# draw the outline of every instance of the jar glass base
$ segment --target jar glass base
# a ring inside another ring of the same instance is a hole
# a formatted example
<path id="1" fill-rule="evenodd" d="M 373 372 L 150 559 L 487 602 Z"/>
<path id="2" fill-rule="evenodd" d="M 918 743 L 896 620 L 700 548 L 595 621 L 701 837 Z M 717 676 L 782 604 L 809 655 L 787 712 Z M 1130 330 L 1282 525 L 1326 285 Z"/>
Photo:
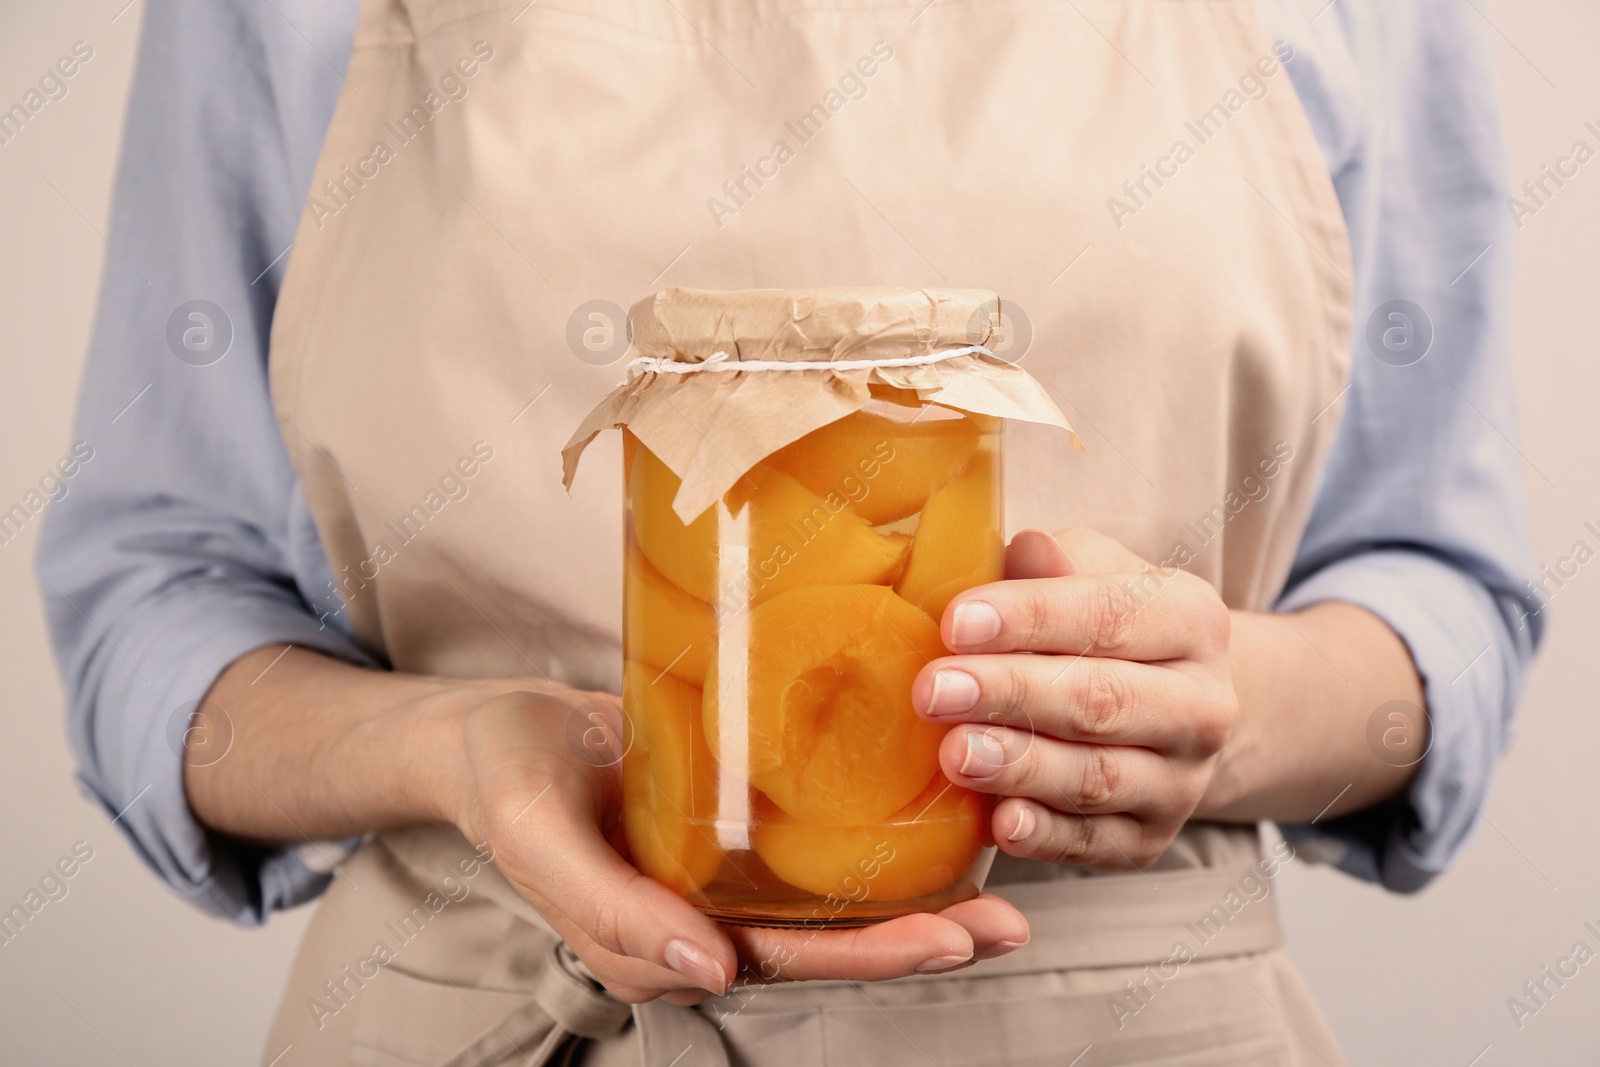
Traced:
<path id="1" fill-rule="evenodd" d="M 793 929 L 848 928 L 864 927 L 914 913 L 934 913 L 979 895 L 993 861 L 996 849 L 984 847 L 969 869 L 952 882 L 932 892 L 911 898 L 875 899 L 872 894 L 872 880 L 869 876 L 836 892 L 821 896 L 796 890 L 788 894 L 774 893 L 771 879 L 761 877 L 760 860 L 752 853 L 731 855 L 718 879 L 692 900 L 701 911 L 718 922 L 738 926 Z M 751 877 L 739 874 L 742 867 Z"/>

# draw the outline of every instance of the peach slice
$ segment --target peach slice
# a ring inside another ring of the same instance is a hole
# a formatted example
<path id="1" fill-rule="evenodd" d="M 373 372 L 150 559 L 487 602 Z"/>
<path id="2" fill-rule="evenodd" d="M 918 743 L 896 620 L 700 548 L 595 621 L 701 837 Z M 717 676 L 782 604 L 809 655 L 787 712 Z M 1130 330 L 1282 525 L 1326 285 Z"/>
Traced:
<path id="1" fill-rule="evenodd" d="M 952 598 L 963 590 L 1004 578 L 1004 547 L 1000 530 L 1001 511 L 997 488 L 995 453 L 981 449 L 961 477 L 933 493 L 922 511 L 903 578 L 896 583 L 896 592 L 938 621 Z"/>
<path id="2" fill-rule="evenodd" d="M 639 446 L 628 479 L 631 513 L 631 526 L 641 551 L 658 572 L 693 597 L 708 603 L 717 584 L 717 527 L 718 507 L 709 508 L 686 526 L 671 508 L 682 481 L 647 448 Z"/>
<path id="3" fill-rule="evenodd" d="M 686 526 L 670 507 L 681 480 L 645 447 L 637 451 L 630 487 L 633 528 L 642 553 L 663 576 L 695 598 L 733 611 L 787 589 L 814 584 L 882 583 L 898 575 L 909 540 L 904 534 L 880 534 L 840 501 L 824 500 L 784 473 L 760 464 L 740 480 L 721 505 L 707 510 Z M 726 548 L 741 545 L 747 561 L 740 573 L 719 573 L 719 543 Z"/>
<path id="4" fill-rule="evenodd" d="M 640 447 L 640 443 L 633 433 L 624 428 L 622 436 L 624 478 L 630 470 L 631 472 L 636 453 Z"/>
<path id="5" fill-rule="evenodd" d="M 625 559 L 624 605 L 628 656 L 654 669 L 653 675 L 666 670 L 682 681 L 696 687 L 703 686 L 709 660 L 715 648 L 715 618 L 709 605 L 692 597 L 662 576 L 645 558 L 630 537 Z"/>
<path id="6" fill-rule="evenodd" d="M 639 662 L 624 663 L 623 706 L 634 736 L 622 762 L 624 832 L 636 868 L 684 896 L 693 895 L 716 875 L 724 859 L 707 828 L 714 819 L 717 797 L 717 770 L 701 726 L 701 691 Z"/>
<path id="7" fill-rule="evenodd" d="M 883 586 L 811 586 L 778 594 L 750 611 L 744 706 L 726 709 L 729 715 L 746 716 L 748 779 L 787 813 L 804 822 L 835 826 L 868 824 L 882 820 L 910 802 L 935 771 L 944 728 L 917 718 L 910 701 L 912 681 L 926 662 L 945 653 L 936 624 L 927 615 Z M 708 669 L 705 693 L 705 727 L 710 748 L 721 753 L 718 674 L 730 669 L 726 645 Z"/>
<path id="8" fill-rule="evenodd" d="M 802 437 L 771 456 L 766 462 L 795 478 L 814 493 L 825 498 L 830 494 L 849 502 L 850 508 L 872 525 L 886 525 L 916 513 L 933 492 L 959 475 L 967 466 L 979 442 L 979 428 L 971 418 L 922 418 L 910 421 L 920 408 L 910 409 L 904 422 L 870 410 L 860 410 Z M 889 404 L 878 404 L 877 410 L 894 411 Z"/>
<path id="9" fill-rule="evenodd" d="M 752 846 L 771 871 L 790 885 L 813 893 L 878 901 L 899 901 L 923 896 L 947 887 L 970 868 L 986 840 L 990 798 L 954 785 L 939 772 L 912 801 L 880 823 L 855 827 L 821 826 L 798 821 L 771 805 L 767 819 L 755 825 Z"/>

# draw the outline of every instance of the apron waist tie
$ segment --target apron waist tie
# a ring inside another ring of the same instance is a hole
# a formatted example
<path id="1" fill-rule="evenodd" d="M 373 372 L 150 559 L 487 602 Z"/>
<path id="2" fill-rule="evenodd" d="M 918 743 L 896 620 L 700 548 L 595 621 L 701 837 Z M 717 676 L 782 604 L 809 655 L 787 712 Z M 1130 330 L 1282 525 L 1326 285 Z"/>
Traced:
<path id="1" fill-rule="evenodd" d="M 480 895 L 551 937 L 553 942 L 530 989 L 531 1000 L 439 1067 L 498 1067 L 510 1043 L 519 1052 L 511 1062 L 537 1066 L 559 1062 L 558 1052 L 575 1036 L 599 1041 L 616 1036 L 632 1019 L 645 1052 L 645 1063 L 686 1067 L 729 1067 L 729 1060 L 716 1025 L 698 1011 L 658 1001 L 631 1007 L 608 993 L 566 943 L 561 941 L 533 907 L 492 867 L 478 875 Z M 455 832 L 433 826 L 389 833 L 381 841 L 405 866 L 418 873 L 442 868 L 467 845 Z"/>
<path id="2" fill-rule="evenodd" d="M 574 1036 L 590 1039 L 604 1039 L 620 1033 L 631 1016 L 628 1006 L 608 994 L 589 974 L 567 944 L 556 940 L 546 955 L 530 994 L 531 1000 L 496 1023 L 439 1067 L 483 1067 L 517 1061 L 538 1065 L 553 1062 L 559 1049 Z"/>
<path id="3" fill-rule="evenodd" d="M 696 1009 L 671 1005 L 660 1000 L 633 1006 L 633 1016 L 641 1044 L 643 1064 L 678 1067 L 730 1067 L 729 1054 L 718 1028 L 707 1015 Z"/>
<path id="4" fill-rule="evenodd" d="M 1031 936 L 1027 946 L 953 973 L 960 978 L 1153 965 L 1176 958 L 1200 961 L 1275 951 L 1283 943 L 1271 878 L 1241 859 L 1219 867 L 1155 871 L 1121 876 L 1093 876 L 989 885 L 987 890 L 1010 901 L 1029 917 Z M 440 1067 L 491 1067 L 502 1062 L 509 1041 L 518 1051 L 517 1061 L 534 1065 L 550 1063 L 573 1036 L 603 1041 L 622 1032 L 631 1017 L 647 1064 L 680 1067 L 729 1067 L 728 1052 L 708 1006 L 696 1009 L 655 1002 L 630 1007 L 608 994 L 566 944 L 555 939 L 529 991 L 530 1001 L 444 1063 Z M 458 836 L 413 832 L 386 835 L 383 843 L 416 870 L 437 869 L 438 850 L 465 847 Z M 492 867 L 478 877 L 481 894 L 527 923 L 550 933 L 548 925 Z M 848 984 L 830 981 L 805 984 L 819 990 Z M 917 976 L 900 982 L 938 982 L 942 976 Z"/>

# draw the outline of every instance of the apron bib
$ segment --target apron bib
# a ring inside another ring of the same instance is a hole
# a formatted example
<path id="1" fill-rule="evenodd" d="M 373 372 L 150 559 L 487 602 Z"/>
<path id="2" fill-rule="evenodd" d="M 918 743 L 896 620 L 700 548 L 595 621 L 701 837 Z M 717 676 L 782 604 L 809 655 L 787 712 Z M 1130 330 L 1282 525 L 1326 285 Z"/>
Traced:
<path id="1" fill-rule="evenodd" d="M 1009 309 L 1007 354 L 1047 386 L 1088 446 L 1081 454 L 1049 429 L 1015 424 L 1006 435 L 1009 527 L 1094 526 L 1155 562 L 1182 566 L 1214 583 L 1230 606 L 1265 610 L 1282 587 L 1304 524 L 1348 374 L 1349 258 L 1343 220 L 1318 147 L 1251 0 L 1138 0 L 899 4 L 881 0 L 365 0 L 344 92 L 326 139 L 273 324 L 270 373 L 281 429 L 358 640 L 397 669 L 453 676 L 531 676 L 615 691 L 620 674 L 622 508 L 618 434 L 598 440 L 570 496 L 561 489 L 559 452 L 569 433 L 621 374 L 623 308 L 655 289 L 918 285 L 996 289 Z M 631 1010 L 603 995 L 533 912 L 451 829 L 420 828 L 367 843 L 328 890 L 298 955 L 267 1055 L 292 1044 L 291 1063 L 474 1065 L 558 1061 L 584 1043 L 587 1064 L 1060 1063 L 1092 1043 L 1095 1064 L 1341 1063 L 1336 1044 L 1283 951 L 1256 828 L 1192 824 L 1151 870 L 1107 876 L 1000 856 L 989 884 L 1028 913 L 1035 934 L 1026 949 L 951 975 L 869 985 L 814 983 L 753 989 L 694 1010 L 655 1004 Z"/>

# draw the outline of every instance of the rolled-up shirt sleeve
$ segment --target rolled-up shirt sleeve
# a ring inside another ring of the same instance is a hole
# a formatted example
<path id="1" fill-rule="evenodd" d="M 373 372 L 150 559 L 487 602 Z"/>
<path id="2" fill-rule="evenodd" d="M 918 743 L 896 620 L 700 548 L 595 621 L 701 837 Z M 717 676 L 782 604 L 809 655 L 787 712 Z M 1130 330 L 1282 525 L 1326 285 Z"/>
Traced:
<path id="1" fill-rule="evenodd" d="M 101 295 L 75 422 L 76 469 L 46 512 L 36 566 L 67 695 L 69 734 L 82 785 L 159 877 L 207 911 L 246 923 L 320 892 L 338 846 L 319 843 L 275 850 L 250 848 L 209 834 L 188 810 L 183 787 L 183 742 L 192 711 L 224 667 L 253 648 L 291 643 L 360 662 L 297 490 L 267 393 L 267 338 L 274 300 L 318 144 L 330 118 L 355 20 L 352 4 L 292 22 L 304 5 L 152 1 L 148 4 L 115 188 Z M 205 759 L 227 759 L 226 708 L 211 710 Z"/>
<path id="2" fill-rule="evenodd" d="M 1426 689 L 1431 743 L 1406 793 L 1367 811 L 1284 830 L 1351 873 L 1400 891 L 1416 891 L 1450 864 L 1471 836 L 1510 732 L 1525 673 L 1545 619 L 1533 591 L 1523 488 L 1524 468 L 1542 477 L 1519 450 L 1506 346 L 1512 233 L 1500 120 L 1480 19 L 1469 6 L 1441 0 L 1330 5 L 1313 24 L 1282 0 L 1261 0 L 1270 27 L 1302 52 L 1288 68 L 1328 160 L 1351 233 L 1356 289 L 1351 382 L 1312 514 L 1280 607 L 1284 612 L 1329 599 L 1362 605 L 1386 621 L 1407 644 Z"/>

